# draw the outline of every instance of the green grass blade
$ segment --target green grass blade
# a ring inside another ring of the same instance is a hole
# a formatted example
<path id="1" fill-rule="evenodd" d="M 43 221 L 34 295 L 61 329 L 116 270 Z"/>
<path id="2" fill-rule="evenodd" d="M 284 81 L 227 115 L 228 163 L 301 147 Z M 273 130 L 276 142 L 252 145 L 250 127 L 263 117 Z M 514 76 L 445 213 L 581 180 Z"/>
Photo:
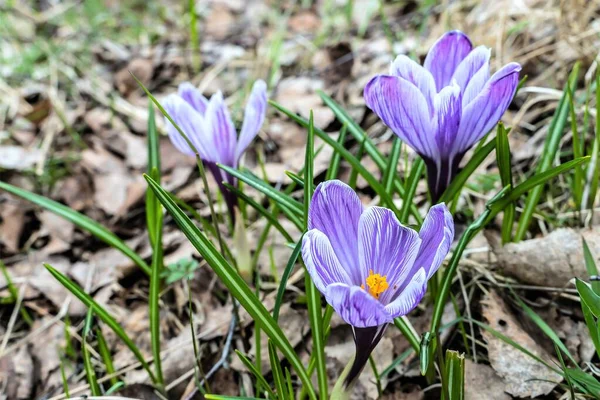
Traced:
<path id="1" fill-rule="evenodd" d="M 89 308 L 86 316 L 85 323 L 82 336 L 82 355 L 84 367 L 85 374 L 89 385 L 92 396 L 101 396 L 102 394 L 99 386 L 97 380 L 96 374 L 91 361 L 91 358 L 88 347 L 87 339 L 91 329 L 92 318 L 93 314 L 93 308 Z"/>
<path id="2" fill-rule="evenodd" d="M 394 325 L 400 330 L 403 335 L 409 342 L 412 348 L 419 354 L 421 340 L 420 339 L 414 328 L 406 316 L 402 316 L 394 319 Z"/>
<path id="3" fill-rule="evenodd" d="M 501 122 L 498 126 L 496 138 L 496 154 L 497 162 L 501 179 L 501 183 L 503 187 L 509 186 L 512 187 L 513 183 L 511 164 L 511 155 L 508 138 L 508 133 Z M 505 208 L 501 232 L 502 243 L 504 244 L 510 242 L 512 238 L 512 230 L 514 222 L 515 210 L 515 206 L 513 202 Z"/>
<path id="4" fill-rule="evenodd" d="M 600 296 L 594 292 L 589 284 L 577 278 L 576 279 L 576 287 L 582 302 L 583 302 L 587 305 L 589 309 L 596 318 L 600 318 Z"/>
<path id="5" fill-rule="evenodd" d="M 205 397 L 206 400 L 262 400 L 258 398 L 248 397 L 244 397 L 230 396 L 224 395 L 206 394 Z"/>
<path id="6" fill-rule="evenodd" d="M 276 350 L 272 343 L 269 340 L 268 345 L 269 358 L 273 377 L 279 400 L 288 400 L 288 396 L 287 389 L 283 372 L 281 364 L 276 352 Z"/>
<path id="7" fill-rule="evenodd" d="M 399 216 L 399 212 L 392 201 L 390 193 L 386 192 L 383 186 L 351 153 L 322 130 L 315 128 L 315 134 L 344 158 L 368 183 L 375 192 L 380 196 L 384 203 Z M 359 135 L 358 140 L 362 143 L 365 139 L 365 150 L 373 159 L 382 171 L 387 164 L 385 159 L 368 138 L 364 135 Z M 308 122 L 274 101 L 269 100 L 269 104 L 290 118 L 301 126 L 308 127 Z M 414 203 L 411 208 L 411 213 L 420 225 L 422 219 Z M 405 191 L 397 177 L 394 187 L 400 194 L 403 198 Z M 353 132 L 349 125 L 349 132 Z"/>
<path id="8" fill-rule="evenodd" d="M 281 329 L 264 306 L 236 271 L 234 267 L 230 265 L 221 253 L 198 229 L 187 216 L 175 203 L 164 189 L 145 174 L 145 178 L 154 191 L 159 200 L 171 215 L 184 234 L 217 275 L 230 292 L 240 303 L 255 321 L 260 324 L 263 330 L 293 366 L 303 384 L 309 388 L 308 392 L 311 399 L 316 399 L 315 391 L 301 361 Z"/>
<path id="9" fill-rule="evenodd" d="M 288 242 L 293 242 L 293 240 L 289 233 L 283 227 L 276 218 L 273 213 L 270 212 L 261 205 L 247 195 L 243 192 L 227 183 L 228 182 L 224 182 L 224 186 L 229 190 L 236 194 L 236 196 L 244 202 L 249 205 L 256 210 L 259 214 L 267 219 L 269 223 L 277 229 L 284 237 Z"/>
<path id="10" fill-rule="evenodd" d="M 563 94 L 551 122 L 542 153 L 542 155 L 536 170 L 536 175 L 543 173 L 549 169 L 557 153 L 569 113 L 568 92 L 576 87 L 579 64 L 576 64 L 572 71 Z M 517 228 L 514 240 L 519 241 L 524 239 L 543 190 L 542 185 L 531 191 L 526 200 Z"/>
<path id="11" fill-rule="evenodd" d="M 307 140 L 305 152 L 304 181 L 302 182 L 304 191 L 304 213 L 305 229 L 307 229 L 310 203 L 312 197 L 313 191 L 314 161 L 314 124 L 313 113 L 311 109 L 310 113 Z"/>
<path id="12" fill-rule="evenodd" d="M 301 237 L 294 249 L 289 259 L 281 279 L 278 289 L 274 305 L 273 312 L 273 319 L 278 322 L 279 313 L 281 306 L 283 302 L 283 298 L 289 278 L 295 265 L 298 260 L 301 251 L 302 245 L 302 237 Z"/>
<path id="13" fill-rule="evenodd" d="M 340 153 L 334 152 L 331 159 L 329 167 L 326 174 L 326 180 L 332 180 L 337 178 L 339 171 L 341 158 Z M 347 126 L 343 125 L 339 133 L 337 141 L 338 144 L 343 147 L 344 145 L 347 133 Z"/>
<path id="14" fill-rule="evenodd" d="M 398 162 L 402 148 L 402 142 L 399 137 L 395 136 L 392 147 L 384 174 L 383 183 L 386 191 L 390 193 L 393 189 L 393 185 L 395 177 L 397 173 L 397 168 Z"/>
<path id="15" fill-rule="evenodd" d="M 295 215 L 300 217 L 303 216 L 303 205 L 291 197 L 280 192 L 265 182 L 249 173 L 245 173 L 233 168 L 224 165 L 218 164 L 221 169 L 266 195 L 280 205 L 292 211 Z"/>
<path id="16" fill-rule="evenodd" d="M 102 225 L 86 216 L 64 205 L 40 195 L 28 191 L 0 181 L 0 189 L 4 190 L 33 203 L 73 223 L 81 229 L 89 232 L 97 238 L 114 248 L 120 251 L 129 258 L 145 272 L 150 275 L 151 270 L 147 263 L 133 250 L 129 247 L 119 238 Z"/>
<path id="17" fill-rule="evenodd" d="M 149 100 L 148 111 L 148 125 L 147 130 L 148 140 L 148 165 L 147 172 L 155 181 L 160 182 L 160 169 L 161 171 L 160 160 L 159 135 L 156 126 L 155 119 L 155 115 L 153 103 Z M 157 219 L 162 217 L 160 205 L 151 190 L 146 190 L 146 217 L 147 227 L 151 245 L 154 245 L 157 235 L 157 227 L 162 228 L 162 225 L 157 224 Z"/>
<path id="18" fill-rule="evenodd" d="M 567 368 L 565 372 L 567 373 L 571 381 L 575 384 L 575 383 L 589 395 L 596 399 L 600 398 L 600 382 L 590 374 L 586 373 L 578 368 Z"/>
<path id="19" fill-rule="evenodd" d="M 592 313 L 590 309 L 584 301 L 580 301 L 582 310 L 584 317 L 585 322 L 587 327 L 597 355 L 600 356 L 600 331 L 597 322 Z"/>
<path id="20" fill-rule="evenodd" d="M 157 224 L 155 242 L 153 248 L 153 252 L 149 290 L 149 299 L 148 303 L 149 309 L 149 318 L 151 342 L 152 353 L 154 358 L 154 365 L 156 374 L 157 384 L 162 388 L 164 384 L 160 354 L 161 347 L 160 342 L 160 306 L 159 306 L 161 282 L 161 276 L 163 268 L 162 229 L 157 226 L 162 224 L 162 217 L 154 222 Z"/>
<path id="21" fill-rule="evenodd" d="M 478 167 L 493 150 L 496 146 L 496 141 L 491 140 L 475 152 L 467 164 L 466 164 L 452 181 L 440 198 L 440 202 L 448 203 L 454 199 L 462 189 L 468 179 Z"/>
<path id="22" fill-rule="evenodd" d="M 276 399 L 277 397 L 273 391 L 269 384 L 263 376 L 261 371 L 259 371 L 253 363 L 244 355 L 240 351 L 235 350 L 235 352 L 238 356 L 240 360 L 248 370 L 255 378 L 260 384 L 260 386 L 264 388 L 268 393 L 271 398 Z"/>
<path id="23" fill-rule="evenodd" d="M 451 350 L 447 350 L 445 358 L 446 376 L 446 381 L 448 386 L 449 400 L 464 400 L 464 389 L 465 367 L 465 360 L 464 355 L 462 355 L 456 351 Z"/>
<path id="24" fill-rule="evenodd" d="M 403 198 L 403 202 L 401 210 L 400 218 L 400 222 L 404 224 L 408 223 L 411 208 L 413 205 L 413 200 L 417 190 L 418 184 L 425 170 L 425 164 L 421 158 L 420 158 L 414 162 L 407 181 L 405 186 L 406 190 L 406 194 Z"/>
<path id="25" fill-rule="evenodd" d="M 586 269 L 590 277 L 594 276 L 598 276 L 598 271 L 595 260 L 587 243 L 585 239 L 582 238 L 582 242 L 584 258 Z M 594 280 L 591 283 L 591 287 L 596 294 L 600 295 L 600 281 Z"/>
<path id="26" fill-rule="evenodd" d="M 100 328 L 98 328 L 95 330 L 98 343 L 98 350 L 101 357 L 104 363 L 106 371 L 106 375 L 112 375 L 115 373 L 115 369 L 112 360 L 111 354 L 108 346 Z M 109 380 L 111 387 L 119 383 L 118 377 L 114 376 Z"/>
<path id="27" fill-rule="evenodd" d="M 147 372 L 151 380 L 156 384 L 157 381 L 153 372 L 141 353 L 135 344 L 114 318 L 99 304 L 78 285 L 60 272 L 48 264 L 44 264 L 45 268 L 49 271 L 52 276 L 60 282 L 63 286 L 83 303 L 87 308 L 93 308 L 94 314 L 111 329 L 132 352 Z"/>
<path id="28" fill-rule="evenodd" d="M 573 93 L 570 87 L 566 87 L 566 92 L 568 96 L 569 110 L 569 116 L 571 125 L 573 150 L 573 155 L 575 159 L 583 156 L 581 138 L 577 125 L 577 118 L 575 110 L 575 103 Z M 581 210 L 581 205 L 583 193 L 584 174 L 581 167 L 577 166 L 574 172 L 574 176 L 572 186 L 573 199 L 577 210 Z"/>

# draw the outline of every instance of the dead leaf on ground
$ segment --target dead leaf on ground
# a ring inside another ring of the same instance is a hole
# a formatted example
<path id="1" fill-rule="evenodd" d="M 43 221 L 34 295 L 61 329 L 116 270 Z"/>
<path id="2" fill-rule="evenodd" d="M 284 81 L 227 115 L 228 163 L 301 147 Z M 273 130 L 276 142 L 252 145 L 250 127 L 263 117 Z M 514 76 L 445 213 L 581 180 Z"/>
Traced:
<path id="1" fill-rule="evenodd" d="M 558 287 L 563 287 L 572 279 L 576 277 L 587 279 L 588 275 L 585 266 L 583 254 L 582 237 L 586 240 L 597 263 L 600 263 L 600 226 L 579 231 L 566 228 L 559 229 L 542 238 L 528 240 L 517 243 L 509 243 L 502 247 L 499 243 L 491 243 L 494 252 L 498 258 L 500 268 L 507 274 L 515 277 L 521 282 L 543 286 Z"/>
<path id="2" fill-rule="evenodd" d="M 491 366 L 503 380 L 505 385 L 503 390 L 516 397 L 535 397 L 550 393 L 557 384 L 562 380 L 561 376 L 506 342 L 494 336 L 486 330 L 481 329 L 482 336 L 488 345 L 488 355 Z M 537 342 L 523 330 L 518 321 L 498 294 L 492 291 L 482 299 L 482 314 L 492 329 L 497 331 L 514 341 L 551 365 L 556 363 Z"/>
<path id="3" fill-rule="evenodd" d="M 311 109 L 313 112 L 315 126 L 323 129 L 329 125 L 335 118 L 332 110 L 323 104 L 320 97 L 315 90 L 323 90 L 325 86 L 324 82 L 320 79 L 305 77 L 289 77 L 280 81 L 278 85 L 275 100 L 280 103 L 285 107 L 307 119 L 309 118 Z"/>
<path id="4" fill-rule="evenodd" d="M 490 400 L 511 400 L 511 396 L 504 392 L 505 383 L 490 366 L 483 364 L 479 364 L 475 363 L 469 359 L 465 359 L 465 400 L 479 400 L 483 399 Z"/>
<path id="5" fill-rule="evenodd" d="M 34 367 L 32 359 L 28 351 L 26 346 L 22 346 L 16 353 L 9 354 L 0 358 L 0 389 L 0 399 L 3 394 L 7 396 L 6 399 L 25 400 L 33 398 L 32 390 L 34 387 Z"/>
<path id="6" fill-rule="evenodd" d="M 19 249 L 19 241 L 23 231 L 26 208 L 21 204 L 8 202 L 1 205 L 0 218 L 2 222 L 0 224 L 0 243 L 4 244 L 4 245 L 9 252 L 16 253 Z"/>
<path id="7" fill-rule="evenodd" d="M 33 168 L 37 163 L 41 161 L 43 154 L 42 150 L 35 148 L 27 148 L 16 146 L 4 145 L 6 146 L 0 146 L 0 168 L 10 170 L 22 171 Z"/>

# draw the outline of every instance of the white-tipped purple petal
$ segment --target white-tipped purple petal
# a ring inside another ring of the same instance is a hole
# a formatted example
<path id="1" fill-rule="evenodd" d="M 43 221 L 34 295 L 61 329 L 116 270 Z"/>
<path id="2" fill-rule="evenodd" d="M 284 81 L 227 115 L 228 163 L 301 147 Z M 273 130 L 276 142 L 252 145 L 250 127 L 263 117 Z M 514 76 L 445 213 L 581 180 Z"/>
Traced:
<path id="1" fill-rule="evenodd" d="M 335 283 L 344 283 L 350 285 L 352 284 L 348 275 L 338 260 L 334 252 L 329 239 L 325 234 L 315 229 L 307 232 L 303 237 L 302 250 L 303 259 L 313 282 L 318 289 L 325 294 L 327 286 Z"/>
<path id="2" fill-rule="evenodd" d="M 193 107 L 196 111 L 202 115 L 204 115 L 208 106 L 208 101 L 202 94 L 194 85 L 189 82 L 184 82 L 179 85 L 178 89 L 178 93 L 180 97 Z"/>
<path id="3" fill-rule="evenodd" d="M 365 87 L 364 94 L 366 105 L 378 115 L 386 125 L 404 141 L 412 147 L 420 154 L 433 159 L 438 158 L 439 152 L 435 140 L 432 119 L 427 102 L 419 89 L 411 83 L 401 78 L 394 76 L 379 75 L 373 78 Z"/>
<path id="4" fill-rule="evenodd" d="M 476 98 L 465 107 L 463 113 L 456 140 L 453 146 L 454 153 L 460 153 L 465 151 L 478 141 L 497 124 L 508 107 L 515 93 L 519 80 L 520 65 L 516 63 L 509 63 L 493 75 Z"/>
<path id="5" fill-rule="evenodd" d="M 203 117 L 178 95 L 173 94 L 168 96 L 161 104 L 167 113 L 185 134 L 196 148 L 202 158 L 206 157 L 208 153 L 205 145 L 205 141 L 206 132 Z M 171 122 L 165 118 L 169 138 L 175 147 L 182 153 L 193 156 L 195 155 L 195 151 L 189 147 L 188 143 Z"/>
<path id="6" fill-rule="evenodd" d="M 218 162 L 230 166 L 236 166 L 235 159 L 235 149 L 237 141 L 237 136 L 236 131 L 230 116 L 229 111 L 224 101 L 222 93 L 219 91 L 211 97 L 205 116 L 205 121 L 207 128 L 211 130 L 212 147 L 212 151 L 209 157 L 208 161 Z"/>
<path id="7" fill-rule="evenodd" d="M 355 191 L 347 185 L 338 180 L 329 180 L 318 185 L 313 195 L 310 205 L 308 219 L 308 230 L 316 229 L 324 233 L 329 239 L 337 258 L 352 280 L 353 284 L 358 285 L 362 284 L 358 258 L 358 226 L 363 207 Z"/>
<path id="8" fill-rule="evenodd" d="M 414 263 L 415 272 L 418 269 L 424 269 L 426 273 L 426 278 L 429 279 L 435 273 L 442 263 L 449 251 L 454 237 L 454 223 L 453 218 L 444 202 L 430 208 L 429 212 L 426 216 L 419 232 L 419 236 L 421 239 L 421 244 L 418 255 Z"/>
<path id="9" fill-rule="evenodd" d="M 328 302 L 344 321 L 355 327 L 362 328 L 381 325 L 392 321 L 383 304 L 365 291 L 359 287 L 342 284 L 334 284 L 327 287 L 325 295 Z"/>
<path id="10" fill-rule="evenodd" d="M 462 88 L 463 93 L 462 98 L 462 106 L 463 110 L 472 102 L 483 89 L 490 78 L 490 71 L 489 64 L 486 64 L 475 73 L 470 80 L 467 85 L 468 86 Z"/>
<path id="11" fill-rule="evenodd" d="M 462 109 L 461 90 L 454 80 L 450 85 L 443 88 L 435 97 L 434 106 L 435 104 L 435 138 L 442 158 L 448 155 L 456 138 L 461 118 Z"/>
<path id="12" fill-rule="evenodd" d="M 390 74 L 401 78 L 408 81 L 417 87 L 421 92 L 425 98 L 429 107 L 430 114 L 433 112 L 433 99 L 436 92 L 436 85 L 430 72 L 408 57 L 404 55 L 398 55 L 390 67 Z"/>
<path id="13" fill-rule="evenodd" d="M 402 292 L 401 291 L 394 300 L 385 307 L 385 309 L 392 319 L 395 318 L 406 315 L 416 307 L 425 295 L 427 286 L 427 277 L 424 269 L 419 269 L 412 277 Z"/>
<path id="14" fill-rule="evenodd" d="M 463 92 L 476 73 L 483 69 L 489 73 L 489 62 L 491 54 L 491 49 L 487 48 L 484 46 L 478 46 L 470 52 L 467 56 L 457 67 L 451 79 L 455 80 Z"/>
<path id="15" fill-rule="evenodd" d="M 267 103 L 267 87 L 265 82 L 261 80 L 257 80 L 253 86 L 252 91 L 245 109 L 243 125 L 241 129 L 236 148 L 236 161 L 239 161 L 239 159 L 243 153 L 258 133 L 265 119 Z"/>
<path id="16" fill-rule="evenodd" d="M 359 257 L 362 273 L 362 282 L 364 283 L 371 272 L 385 276 L 390 287 L 378 298 L 383 304 L 387 304 L 394 292 L 407 279 L 417 256 L 421 241 L 416 231 L 402 225 L 391 210 L 380 207 L 371 207 L 362 214 L 359 225 Z"/>
<path id="17" fill-rule="evenodd" d="M 450 31 L 443 35 L 433 46 L 428 53 L 424 62 L 424 66 L 433 76 L 436 86 L 438 92 L 450 83 L 452 77 L 458 66 L 472 50 L 472 45 L 470 40 L 467 35 L 459 31 Z"/>

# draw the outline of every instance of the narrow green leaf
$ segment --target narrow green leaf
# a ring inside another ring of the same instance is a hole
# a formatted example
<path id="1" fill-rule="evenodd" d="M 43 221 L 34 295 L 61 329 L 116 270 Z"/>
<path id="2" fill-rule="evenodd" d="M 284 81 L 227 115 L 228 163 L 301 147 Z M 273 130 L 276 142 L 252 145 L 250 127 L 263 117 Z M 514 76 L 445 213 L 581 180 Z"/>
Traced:
<path id="1" fill-rule="evenodd" d="M 600 296 L 594 292 L 589 284 L 583 281 L 576 277 L 576 287 L 582 301 L 587 305 L 589 309 L 596 318 L 600 318 Z"/>
<path id="2" fill-rule="evenodd" d="M 337 178 L 339 172 L 341 157 L 338 152 L 334 152 L 331 158 L 330 164 L 326 174 L 326 180 L 332 180 Z M 347 126 L 343 125 L 340 131 L 338 136 L 337 143 L 342 147 L 344 147 L 347 131 Z"/>
<path id="3" fill-rule="evenodd" d="M 160 307 L 159 303 L 160 299 L 161 275 L 163 268 L 162 229 L 157 226 L 162 224 L 162 217 L 154 221 L 157 225 L 155 229 L 156 235 L 153 250 L 152 264 L 151 266 L 152 270 L 150 278 L 148 306 L 149 306 L 149 320 L 152 352 L 154 359 L 154 365 L 156 374 L 157 384 L 162 388 L 164 384 L 160 354 L 161 347 L 160 342 Z M 160 203 L 158 203 L 161 209 Z"/>
<path id="4" fill-rule="evenodd" d="M 96 374 L 91 361 L 91 358 L 88 347 L 87 338 L 89 334 L 93 313 L 93 308 L 89 308 L 87 314 L 83 331 L 82 336 L 83 343 L 82 344 L 82 355 L 84 367 L 86 378 L 88 382 L 92 396 L 101 396 L 102 394 L 99 386 L 97 380 Z"/>
<path id="5" fill-rule="evenodd" d="M 557 153 L 569 113 L 568 92 L 576 87 L 579 68 L 578 62 L 573 69 L 550 125 L 540 160 L 536 170 L 535 176 L 547 171 L 550 167 Z M 531 191 L 526 200 L 524 208 L 519 221 L 514 239 L 516 241 L 520 241 L 524 239 L 534 212 L 542 193 L 543 187 L 541 186 Z"/>
<path id="6" fill-rule="evenodd" d="M 37 205 L 71 222 L 80 228 L 89 232 L 96 237 L 110 246 L 120 251 L 129 258 L 149 275 L 151 270 L 147 263 L 133 250 L 129 247 L 120 239 L 106 228 L 97 222 L 82 214 L 62 204 L 44 197 L 1 181 L 0 182 L 0 189 L 20 197 Z"/>
<path id="7" fill-rule="evenodd" d="M 587 393 L 597 399 L 600 398 L 600 382 L 590 374 L 586 373 L 578 368 L 567 368 L 565 372 L 566 372 L 571 380 L 579 384 Z"/>
<path id="8" fill-rule="evenodd" d="M 448 386 L 449 400 L 464 400 L 464 388 L 465 366 L 465 360 L 464 355 L 452 350 L 447 350 L 445 358 L 446 376 L 446 381 Z"/>
<path id="9" fill-rule="evenodd" d="M 302 178 L 298 175 L 290 171 L 284 171 L 285 174 L 296 184 L 301 188 L 304 188 L 304 182 Z"/>
<path id="10" fill-rule="evenodd" d="M 572 145 L 574 159 L 584 156 L 582 149 L 581 139 L 577 124 L 577 118 L 575 110 L 575 104 L 573 92 L 567 85 L 566 92 L 568 96 L 569 110 L 569 114 L 571 125 L 573 147 Z M 573 197 L 576 209 L 580 210 L 582 201 L 584 177 L 582 168 L 579 166 L 575 167 L 575 168 L 572 186 Z"/>
<path id="11" fill-rule="evenodd" d="M 308 387 L 308 392 L 311 399 L 317 398 L 309 378 L 297 354 L 280 328 L 264 306 L 235 270 L 227 261 L 221 253 L 199 230 L 163 189 L 146 174 L 145 178 L 154 191 L 159 200 L 171 215 L 179 227 L 208 264 L 219 277 L 222 282 L 246 310 L 254 320 L 261 324 L 262 329 L 278 348 L 294 368 L 303 384 Z"/>
<path id="12" fill-rule="evenodd" d="M 302 236 L 298 242 L 295 246 L 289 259 L 280 281 L 273 309 L 273 319 L 277 322 L 278 320 L 280 308 L 283 302 L 283 298 L 286 289 L 287 283 L 294 267 L 295 266 L 302 248 Z"/>
<path id="13" fill-rule="evenodd" d="M 594 317 L 590 309 L 585 302 L 580 300 L 582 310 L 584 317 L 584 319 L 594 346 L 597 355 L 600 356 L 600 331 L 598 327 L 598 323 Z"/>
<path id="14" fill-rule="evenodd" d="M 582 242 L 584 257 L 585 264 L 587 272 L 590 277 L 594 276 L 594 277 L 598 276 L 598 271 L 595 260 L 587 243 L 583 237 Z M 591 283 L 591 287 L 596 294 L 600 295 L 600 281 L 594 279 Z"/>
<path id="15" fill-rule="evenodd" d="M 108 346 L 100 328 L 99 327 L 95 330 L 98 343 L 98 350 L 101 357 L 104 363 L 106 371 L 106 375 L 112 375 L 115 373 L 115 369 L 112 360 L 111 354 Z M 113 386 L 120 382 L 115 375 L 109 381 L 112 387 Z"/>
<path id="16" fill-rule="evenodd" d="M 155 119 L 155 115 L 153 103 L 149 100 L 148 109 L 148 125 L 147 129 L 148 155 L 148 165 L 147 172 L 155 181 L 160 182 L 160 159 L 159 136 L 156 126 Z M 157 227 L 162 228 L 162 225 L 159 226 L 156 222 L 157 219 L 162 217 L 160 206 L 151 190 L 146 190 L 146 215 L 147 227 L 151 245 L 153 245 L 156 239 L 157 233 L 156 231 Z"/>
<path id="17" fill-rule="evenodd" d="M 118 323 L 107 311 L 90 296 L 79 286 L 74 282 L 48 264 L 43 265 L 50 273 L 56 279 L 70 292 L 82 302 L 87 308 L 92 308 L 95 315 L 111 329 L 132 352 L 147 372 L 151 380 L 156 384 L 157 381 L 150 367 L 137 347 Z"/>
<path id="18" fill-rule="evenodd" d="M 346 149 L 322 130 L 315 128 L 315 134 L 344 158 L 353 168 L 357 169 L 359 174 L 366 180 L 371 187 L 381 198 L 388 207 L 393 210 L 397 216 L 399 212 L 393 203 L 391 198 L 391 194 L 385 191 L 385 189 L 363 165 Z M 368 138 L 364 135 L 359 134 L 357 138 L 361 143 L 365 140 L 365 150 L 382 171 L 387 164 L 386 160 Z M 278 110 L 286 115 L 301 126 L 308 127 L 308 121 L 298 116 L 294 113 L 277 103 L 269 99 L 269 103 Z M 422 223 L 422 219 L 418 210 L 414 204 L 411 206 L 411 213 L 418 223 Z M 397 177 L 394 187 L 400 194 L 403 198 L 405 191 Z M 349 131 L 354 135 L 355 131 L 349 126 Z M 352 121 L 355 126 L 356 124 Z"/>
<path id="19" fill-rule="evenodd" d="M 390 193 L 393 189 L 393 185 L 397 172 L 397 168 L 398 162 L 402 148 L 402 142 L 399 137 L 395 136 L 384 175 L 383 182 L 386 191 Z M 404 203 L 403 206 L 404 209 Z"/>
<path id="20" fill-rule="evenodd" d="M 440 198 L 440 202 L 448 203 L 453 200 L 462 189 L 467 180 L 485 159 L 494 149 L 496 146 L 496 141 L 491 140 L 475 152 L 467 164 L 466 164 L 452 181 Z"/>
<path id="21" fill-rule="evenodd" d="M 278 398 L 282 400 L 287 400 L 288 398 L 287 390 L 281 364 L 275 348 L 269 340 L 268 345 L 269 358 L 273 377 L 273 378 L 277 392 Z"/>
<path id="22" fill-rule="evenodd" d="M 394 319 L 394 325 L 400 330 L 403 335 L 409 342 L 412 347 L 418 354 L 420 350 L 420 343 L 421 341 L 417 333 L 412 325 L 406 316 L 402 316 Z"/>
<path id="23" fill-rule="evenodd" d="M 407 181 L 405 186 L 406 190 L 406 193 L 404 197 L 400 217 L 400 221 L 404 224 L 408 223 L 411 206 L 413 205 L 413 200 L 417 190 L 418 184 L 425 170 L 425 162 L 420 158 L 414 162 Z"/>
<path id="24" fill-rule="evenodd" d="M 248 370 L 255 378 L 260 383 L 261 387 L 265 388 L 265 389 L 271 398 L 276 399 L 277 397 L 273 391 L 269 384 L 263 376 L 261 371 L 257 370 L 255 365 L 244 355 L 240 351 L 236 350 L 235 351 L 241 361 Z"/>
<path id="25" fill-rule="evenodd" d="M 496 157 L 501 179 L 501 183 L 503 187 L 508 186 L 512 187 L 513 183 L 512 173 L 511 156 L 510 148 L 508 138 L 508 133 L 501 122 L 498 125 L 496 137 Z M 515 211 L 515 207 L 514 203 L 510 203 L 504 210 L 504 216 L 502 224 L 501 235 L 503 244 L 511 241 L 512 237 L 512 232 L 514 221 Z"/>

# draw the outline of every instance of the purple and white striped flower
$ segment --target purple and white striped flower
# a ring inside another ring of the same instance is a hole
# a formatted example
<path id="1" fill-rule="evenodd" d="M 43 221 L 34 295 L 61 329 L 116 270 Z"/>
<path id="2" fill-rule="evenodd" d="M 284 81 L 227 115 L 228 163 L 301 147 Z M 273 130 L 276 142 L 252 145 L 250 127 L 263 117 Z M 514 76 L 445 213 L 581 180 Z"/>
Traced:
<path id="1" fill-rule="evenodd" d="M 422 157 L 427 167 L 429 188 L 433 203 L 437 201 L 457 173 L 459 163 L 467 151 L 497 124 L 512 100 L 518 84 L 520 65 L 511 61 L 490 77 L 490 49 L 483 46 L 474 48 L 468 36 L 459 31 L 451 31 L 443 35 L 431 48 L 422 66 L 404 55 L 399 55 L 392 64 L 389 75 L 377 75 L 365 86 L 364 95 L 367 106 L 377 114 L 388 127 Z"/>
<path id="2" fill-rule="evenodd" d="M 232 215 L 235 198 L 221 183 L 224 181 L 235 185 L 234 178 L 217 167 L 217 163 L 237 168 L 240 158 L 258 133 L 265 119 L 267 100 L 266 85 L 264 81 L 258 79 L 254 84 L 245 111 L 244 120 L 238 137 L 227 106 L 220 91 L 213 95 L 210 100 L 206 99 L 198 89 L 188 82 L 183 83 L 179 86 L 177 94 L 171 94 L 164 100 L 163 105 L 166 111 L 187 136 L 197 151 L 201 159 L 214 176 L 220 187 Z M 194 156 L 195 152 L 172 124 L 166 119 L 167 128 L 169 137 L 174 146 L 181 152 L 187 155 Z"/>
<path id="3" fill-rule="evenodd" d="M 434 205 L 429 211 L 419 232 L 402 225 L 391 210 L 380 207 L 364 208 L 357 194 L 347 185 L 337 180 L 320 183 L 316 189 L 310 205 L 308 219 L 308 231 L 303 238 L 302 255 L 308 271 L 315 285 L 342 319 L 352 326 L 357 346 L 354 373 L 360 372 L 369 355 L 382 336 L 385 328 L 394 318 L 405 315 L 416 307 L 426 292 L 427 282 L 440 266 L 449 251 L 454 235 L 453 219 L 445 204 Z"/>

